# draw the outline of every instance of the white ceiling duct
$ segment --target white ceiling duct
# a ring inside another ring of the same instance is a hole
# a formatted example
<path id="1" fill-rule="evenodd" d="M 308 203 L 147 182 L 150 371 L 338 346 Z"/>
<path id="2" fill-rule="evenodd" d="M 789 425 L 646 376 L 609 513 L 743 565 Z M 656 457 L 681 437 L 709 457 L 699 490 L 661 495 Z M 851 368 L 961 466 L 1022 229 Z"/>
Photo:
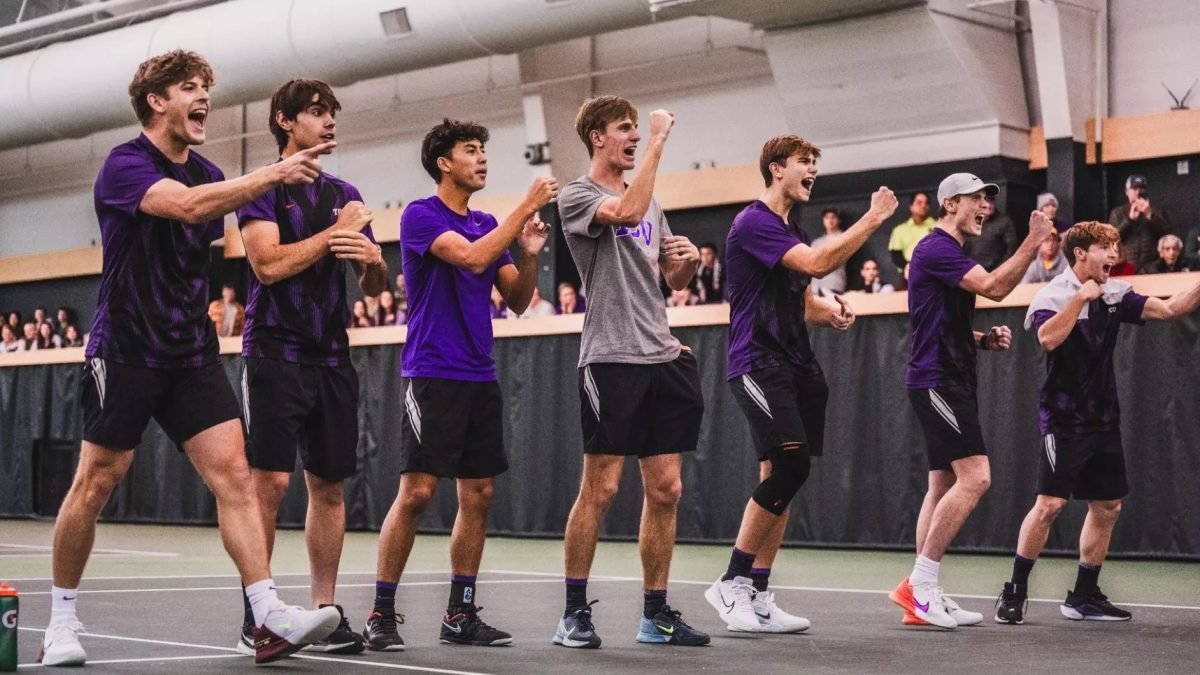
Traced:
<path id="1" fill-rule="evenodd" d="M 235 0 L 165 17 L 0 60 L 0 149 L 84 135 L 134 122 L 126 88 L 138 64 L 150 56 L 181 47 L 202 53 L 214 67 L 217 83 L 213 91 L 214 106 L 227 106 L 267 98 L 278 85 L 292 77 L 318 77 L 335 85 L 492 54 L 509 54 L 544 44 L 649 23 L 653 18 L 644 0 L 358 0 L 334 3 L 323 0 Z"/>

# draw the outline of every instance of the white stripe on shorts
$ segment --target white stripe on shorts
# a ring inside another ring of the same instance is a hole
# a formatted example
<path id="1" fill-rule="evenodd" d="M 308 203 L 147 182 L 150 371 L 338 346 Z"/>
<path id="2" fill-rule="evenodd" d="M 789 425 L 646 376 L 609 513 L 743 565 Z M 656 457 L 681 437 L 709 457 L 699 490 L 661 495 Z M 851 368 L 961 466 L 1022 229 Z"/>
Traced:
<path id="1" fill-rule="evenodd" d="M 413 430 L 419 443 L 423 443 L 421 436 L 421 413 L 413 392 L 413 385 L 410 380 L 405 396 L 405 405 L 409 420 Z"/>
<path id="2" fill-rule="evenodd" d="M 931 403 L 933 407 L 953 429 L 961 435 L 961 431 L 957 422 L 956 417 L 948 404 L 940 396 L 934 389 L 929 389 Z"/>
<path id="3" fill-rule="evenodd" d="M 600 420 L 600 406 L 598 388 L 595 383 L 590 369 L 590 365 L 584 367 L 584 391 L 589 400 L 590 405 L 597 420 Z"/>
<path id="4" fill-rule="evenodd" d="M 760 408 L 773 421 L 773 417 L 767 401 L 760 387 L 752 380 L 748 374 L 744 374 L 742 378 L 744 388 L 747 394 Z"/>
<path id="5" fill-rule="evenodd" d="M 1043 437 L 1043 446 L 1052 472 L 1056 472 L 1056 442 L 1053 434 L 1048 434 Z"/>

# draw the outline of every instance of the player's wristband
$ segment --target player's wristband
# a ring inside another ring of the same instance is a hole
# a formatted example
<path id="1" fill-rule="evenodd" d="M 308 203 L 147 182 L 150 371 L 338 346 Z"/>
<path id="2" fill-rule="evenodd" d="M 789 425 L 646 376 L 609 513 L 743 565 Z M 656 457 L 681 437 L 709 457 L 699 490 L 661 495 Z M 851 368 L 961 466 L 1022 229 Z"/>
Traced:
<path id="1" fill-rule="evenodd" d="M 984 350 L 990 350 L 988 344 L 988 340 L 989 334 L 985 333 L 979 338 L 978 345 L 979 349 Z"/>

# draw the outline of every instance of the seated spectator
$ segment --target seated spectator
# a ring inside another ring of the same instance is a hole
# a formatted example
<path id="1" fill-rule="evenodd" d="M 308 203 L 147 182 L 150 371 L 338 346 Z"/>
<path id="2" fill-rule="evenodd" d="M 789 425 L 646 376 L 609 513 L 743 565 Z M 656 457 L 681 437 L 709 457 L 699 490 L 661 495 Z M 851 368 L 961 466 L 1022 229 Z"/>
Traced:
<path id="1" fill-rule="evenodd" d="M 354 302 L 352 309 L 352 315 L 348 324 L 347 328 L 366 328 L 375 326 L 376 324 L 372 318 L 368 314 L 365 302 L 361 299 Z"/>
<path id="2" fill-rule="evenodd" d="M 43 322 L 44 323 L 48 322 L 48 320 L 45 308 L 41 307 L 37 307 L 34 311 L 34 316 L 33 320 L 36 326 L 40 326 Z"/>
<path id="3" fill-rule="evenodd" d="M 719 260 L 716 244 L 707 241 L 699 246 L 700 260 L 696 276 L 699 281 L 699 285 L 704 303 L 711 304 L 723 302 L 725 275 L 724 270 Z"/>
<path id="4" fill-rule="evenodd" d="M 407 324 L 408 301 L 405 281 L 402 273 L 398 273 L 396 279 L 396 287 L 394 293 L 394 297 L 398 319 L 401 324 Z"/>
<path id="5" fill-rule="evenodd" d="M 1059 234 L 1055 229 L 1041 244 L 1038 255 L 1030 264 L 1020 283 L 1043 283 L 1048 282 L 1070 267 L 1067 260 L 1061 249 L 1061 239 Z"/>
<path id="6" fill-rule="evenodd" d="M 1184 261 L 1188 266 L 1190 270 L 1196 271 L 1200 271 L 1200 225 L 1189 231 L 1185 237 L 1184 256 Z"/>
<path id="7" fill-rule="evenodd" d="M 1121 245 L 1127 260 L 1136 269 L 1156 261 L 1156 248 L 1159 238 L 1171 232 L 1171 224 L 1164 209 L 1152 207 L 1148 194 L 1148 183 L 1143 175 L 1132 175 L 1127 178 L 1125 191 L 1129 203 L 1115 207 L 1110 214 L 1109 223 L 1118 229 L 1121 236 Z"/>
<path id="8" fill-rule="evenodd" d="M 62 345 L 62 338 L 54 332 L 53 324 L 48 320 L 38 325 L 38 349 L 49 349 L 60 348 Z"/>
<path id="9" fill-rule="evenodd" d="M 918 192 L 911 196 L 909 206 L 910 218 L 894 227 L 890 236 L 888 248 L 892 256 L 892 261 L 898 270 L 905 270 L 911 258 L 913 250 L 919 241 L 930 232 L 936 224 L 936 219 L 930 215 L 929 200 L 928 193 Z"/>
<path id="10" fill-rule="evenodd" d="M 237 300 L 236 287 L 231 283 L 225 283 L 222 288 L 220 301 L 222 305 L 221 322 L 216 324 L 218 335 L 222 337 L 241 336 L 245 321 L 245 309 Z M 212 308 L 210 304 L 210 317 L 212 313 Z"/>
<path id="11" fill-rule="evenodd" d="M 1055 195 L 1049 192 L 1042 192 L 1037 197 L 1037 209 L 1046 214 L 1052 221 L 1055 229 L 1060 235 L 1070 228 L 1071 224 L 1062 219 L 1058 218 L 1059 203 Z"/>
<path id="12" fill-rule="evenodd" d="M 75 320 L 73 312 L 68 307 L 59 307 L 56 312 L 56 327 L 57 331 L 61 336 L 65 331 L 67 326 L 74 324 Z"/>
<path id="13" fill-rule="evenodd" d="M 63 347 L 80 347 L 84 346 L 84 341 L 77 328 L 74 324 L 68 324 L 63 335 Z"/>
<path id="14" fill-rule="evenodd" d="M 34 351 L 39 349 L 39 341 L 37 324 L 30 322 L 26 322 L 23 326 L 23 336 L 19 341 L 22 346 L 18 351 Z"/>
<path id="15" fill-rule="evenodd" d="M 15 334 L 20 329 L 22 322 L 22 316 L 20 312 L 15 311 L 8 313 L 7 323 L 13 330 Z"/>
<path id="16" fill-rule="evenodd" d="M 847 276 L 845 267 L 841 266 L 820 278 L 813 278 L 810 285 L 814 294 L 818 296 L 828 296 L 845 292 L 847 284 Z M 816 248 L 835 239 L 842 234 L 840 213 L 835 208 L 825 208 L 822 212 L 822 222 L 824 229 L 824 234 L 812 241 L 812 247 Z"/>
<path id="17" fill-rule="evenodd" d="M 995 270 L 999 265 L 1012 256 L 1019 244 L 1015 226 L 1009 216 L 996 212 L 994 197 L 984 200 L 983 209 L 985 219 L 982 225 L 980 235 L 966 238 L 963 251 L 982 266 L 988 272 Z"/>
<path id="18" fill-rule="evenodd" d="M 554 305 L 540 296 L 539 290 L 535 287 L 528 307 L 523 314 L 517 315 L 510 311 L 507 318 L 512 319 L 525 319 L 544 316 L 553 316 L 556 311 Z"/>
<path id="19" fill-rule="evenodd" d="M 879 277 L 879 266 L 877 261 L 872 258 L 867 258 L 862 264 L 860 270 L 860 274 L 862 281 L 860 286 L 855 289 L 867 293 L 889 293 L 894 292 L 894 287 L 889 284 L 882 283 Z"/>
<path id="20" fill-rule="evenodd" d="M 0 353 L 4 353 L 21 351 L 21 343 L 12 327 L 6 322 L 0 325 Z"/>
<path id="21" fill-rule="evenodd" d="M 584 299 L 578 294 L 574 286 L 566 281 L 558 285 L 558 293 L 559 303 L 556 309 L 556 314 L 567 314 L 582 313 L 585 311 L 586 303 Z"/>
<path id="22" fill-rule="evenodd" d="M 381 292 L 379 299 L 379 307 L 376 313 L 376 324 L 382 326 L 401 325 L 400 316 L 396 310 L 394 295 L 392 291 L 386 289 Z"/>
<path id="23" fill-rule="evenodd" d="M 500 319 L 507 318 L 509 313 L 506 303 L 502 294 L 499 289 L 493 286 L 491 297 L 491 319 Z"/>
<path id="24" fill-rule="evenodd" d="M 1157 248 L 1159 258 L 1154 262 L 1143 266 L 1138 270 L 1138 274 L 1154 274 L 1184 272 L 1191 271 L 1181 258 L 1183 243 L 1178 237 L 1170 233 L 1160 238 Z"/>

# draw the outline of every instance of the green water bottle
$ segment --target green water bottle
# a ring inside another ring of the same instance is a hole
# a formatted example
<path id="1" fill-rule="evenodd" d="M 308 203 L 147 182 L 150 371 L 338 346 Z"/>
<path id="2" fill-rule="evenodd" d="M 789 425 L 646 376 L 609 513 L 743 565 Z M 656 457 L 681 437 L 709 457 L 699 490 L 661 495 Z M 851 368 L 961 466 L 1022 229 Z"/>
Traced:
<path id="1" fill-rule="evenodd" d="M 18 609 L 19 603 L 16 589 L 9 587 L 7 583 L 0 583 L 0 671 L 12 672 L 17 670 L 17 641 Z"/>

